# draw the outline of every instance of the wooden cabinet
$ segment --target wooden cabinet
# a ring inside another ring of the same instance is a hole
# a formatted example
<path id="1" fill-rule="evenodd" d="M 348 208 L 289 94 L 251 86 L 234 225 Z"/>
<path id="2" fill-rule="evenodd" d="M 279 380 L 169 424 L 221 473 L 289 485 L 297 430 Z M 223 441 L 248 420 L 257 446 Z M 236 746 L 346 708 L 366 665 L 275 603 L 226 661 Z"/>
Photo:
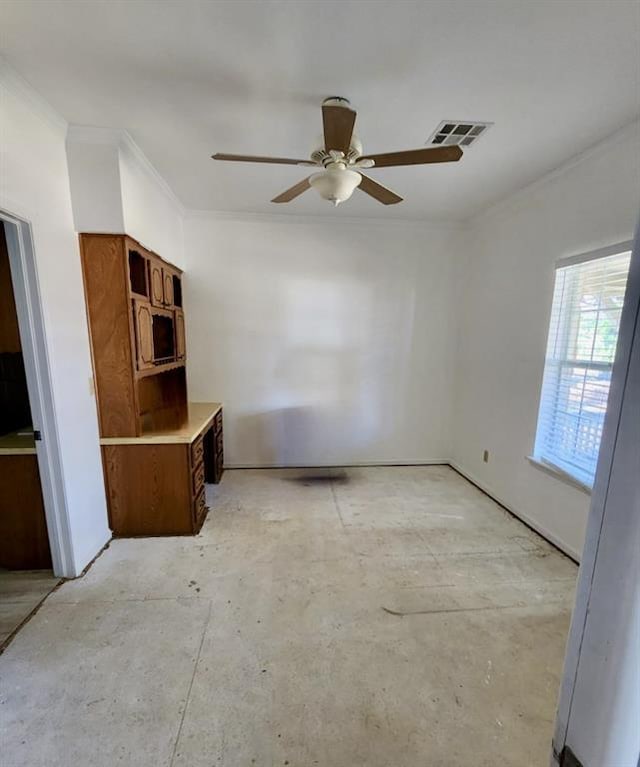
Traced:
<path id="1" fill-rule="evenodd" d="M 222 454 L 215 451 L 215 445 L 222 440 L 222 413 L 220 407 L 210 406 L 208 417 L 195 435 L 185 436 L 183 442 L 162 442 L 171 436 L 160 435 L 120 442 L 116 439 L 102 440 L 103 463 L 106 479 L 110 524 L 115 537 L 193 534 L 198 532 L 206 516 L 206 483 L 219 483 L 223 471 Z"/>
<path id="2" fill-rule="evenodd" d="M 118 537 L 193 534 L 199 530 L 207 514 L 205 483 L 219 483 L 223 470 L 222 410 L 217 403 L 197 403 L 187 407 L 185 322 L 181 271 L 126 235 L 80 234 L 80 245 L 100 429 L 103 463 L 111 530 Z"/>
<path id="3" fill-rule="evenodd" d="M 182 308 L 181 273 L 174 268 L 156 259 L 151 259 L 149 266 L 151 286 L 151 302 L 153 306 L 168 308 Z"/>
<path id="4" fill-rule="evenodd" d="M 92 349 L 96 393 L 101 433 L 103 437 L 141 435 L 145 426 L 173 421 L 178 425 L 186 414 L 185 333 L 180 270 L 126 235 L 81 234 L 80 238 L 83 274 Z M 147 387 L 141 383 L 148 376 L 158 376 L 156 384 Z"/>

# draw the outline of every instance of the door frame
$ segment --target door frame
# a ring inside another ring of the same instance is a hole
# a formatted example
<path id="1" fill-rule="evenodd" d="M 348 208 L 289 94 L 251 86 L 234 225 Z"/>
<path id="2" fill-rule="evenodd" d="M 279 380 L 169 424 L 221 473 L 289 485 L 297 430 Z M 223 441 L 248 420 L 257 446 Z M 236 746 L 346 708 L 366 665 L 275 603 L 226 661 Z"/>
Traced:
<path id="1" fill-rule="evenodd" d="M 59 438 L 51 379 L 51 370 L 46 338 L 31 223 L 0 208 L 0 219 L 4 226 L 26 375 L 28 391 L 34 430 L 40 431 L 41 439 L 35 443 L 54 575 L 62 577 L 74 577 L 73 549 L 64 481 Z"/>

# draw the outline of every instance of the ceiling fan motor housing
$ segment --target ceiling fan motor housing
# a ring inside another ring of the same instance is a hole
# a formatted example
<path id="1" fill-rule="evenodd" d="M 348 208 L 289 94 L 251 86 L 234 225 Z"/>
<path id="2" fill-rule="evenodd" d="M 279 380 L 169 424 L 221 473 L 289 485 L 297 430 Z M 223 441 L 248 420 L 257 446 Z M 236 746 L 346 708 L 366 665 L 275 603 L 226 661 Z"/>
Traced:
<path id="1" fill-rule="evenodd" d="M 325 98 L 322 103 L 322 106 L 339 106 L 343 107 L 350 108 L 351 104 L 350 100 L 346 97 L 334 96 L 330 96 L 332 97 Z"/>
<path id="2" fill-rule="evenodd" d="M 320 165 L 326 166 L 335 161 L 331 154 L 325 149 L 324 142 L 324 137 L 319 136 L 316 141 L 309 158 Z M 350 165 L 356 162 L 363 152 L 363 145 L 358 137 L 353 133 L 350 144 L 349 151 L 344 159 L 346 165 Z"/>

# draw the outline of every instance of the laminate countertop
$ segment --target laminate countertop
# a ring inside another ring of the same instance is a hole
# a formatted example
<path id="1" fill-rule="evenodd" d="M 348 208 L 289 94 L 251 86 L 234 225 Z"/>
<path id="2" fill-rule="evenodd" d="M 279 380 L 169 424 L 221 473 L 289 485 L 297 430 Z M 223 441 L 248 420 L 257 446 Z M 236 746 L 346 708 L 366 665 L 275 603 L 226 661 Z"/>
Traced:
<path id="1" fill-rule="evenodd" d="M 107 437 L 100 440 L 100 445 L 126 445 L 163 444 L 190 444 L 206 428 L 208 427 L 222 407 L 222 403 L 201 403 L 189 402 L 188 407 L 188 417 L 184 424 L 177 429 L 158 430 L 146 432 L 138 437 Z"/>
<path id="2" fill-rule="evenodd" d="M 21 455 L 30 454 L 35 455 L 36 451 L 33 430 L 29 428 L 24 428 L 17 431 L 0 436 L 0 455 Z"/>

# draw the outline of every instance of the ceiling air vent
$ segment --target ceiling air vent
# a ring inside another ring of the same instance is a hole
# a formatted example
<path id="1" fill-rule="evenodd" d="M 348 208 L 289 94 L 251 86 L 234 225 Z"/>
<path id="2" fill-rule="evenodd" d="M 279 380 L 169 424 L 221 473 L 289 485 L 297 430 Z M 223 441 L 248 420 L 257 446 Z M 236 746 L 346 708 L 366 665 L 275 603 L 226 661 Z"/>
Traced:
<path id="1" fill-rule="evenodd" d="M 431 135 L 427 141 L 427 145 L 458 145 L 462 147 L 468 147 L 476 142 L 483 135 L 493 123 L 466 121 L 456 121 L 450 120 L 441 122 L 436 129 Z"/>

